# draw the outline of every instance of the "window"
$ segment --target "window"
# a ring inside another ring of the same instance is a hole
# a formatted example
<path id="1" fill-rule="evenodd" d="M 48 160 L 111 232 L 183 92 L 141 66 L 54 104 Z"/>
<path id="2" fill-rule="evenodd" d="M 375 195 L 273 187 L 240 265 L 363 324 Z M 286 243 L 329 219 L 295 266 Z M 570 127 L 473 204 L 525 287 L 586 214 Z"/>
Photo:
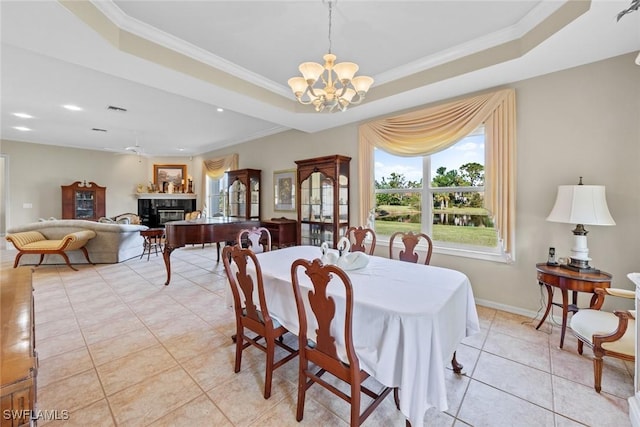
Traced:
<path id="1" fill-rule="evenodd" d="M 226 174 L 219 178 L 214 178 L 206 177 L 206 198 L 207 202 L 206 209 L 206 213 L 202 213 L 208 217 L 225 216 L 225 210 L 226 202 L 225 198 L 226 192 Z"/>
<path id="2" fill-rule="evenodd" d="M 375 149 L 375 228 L 377 235 L 383 238 L 397 231 L 425 232 L 432 237 L 435 247 L 441 249 L 462 249 L 468 251 L 494 254 L 498 252 L 498 235 L 489 212 L 484 207 L 484 125 L 446 150 L 428 156 L 414 157 L 400 157 Z"/>

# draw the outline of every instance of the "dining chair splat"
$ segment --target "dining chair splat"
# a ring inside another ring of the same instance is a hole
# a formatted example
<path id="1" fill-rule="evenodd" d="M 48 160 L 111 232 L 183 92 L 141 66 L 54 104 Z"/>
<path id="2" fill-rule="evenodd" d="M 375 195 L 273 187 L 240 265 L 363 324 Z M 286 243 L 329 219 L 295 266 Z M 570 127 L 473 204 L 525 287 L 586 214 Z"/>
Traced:
<path id="1" fill-rule="evenodd" d="M 355 252 L 357 251 L 366 253 L 369 255 L 373 255 L 376 243 L 376 235 L 374 230 L 369 228 L 364 228 L 361 226 L 356 227 L 350 227 L 347 231 L 345 235 L 349 240 L 351 244 L 350 251 Z"/>
<path id="2" fill-rule="evenodd" d="M 250 229 L 244 229 L 239 232 L 236 241 L 239 245 L 243 246 L 245 245 L 255 253 L 260 253 L 270 251 L 272 246 L 271 239 L 271 235 L 268 229 L 264 227 L 255 227 Z"/>
<path id="3" fill-rule="evenodd" d="M 389 258 L 394 259 L 398 259 L 402 261 L 417 263 L 419 262 L 424 264 L 429 265 L 433 249 L 433 243 L 430 237 L 424 233 L 413 233 L 412 231 L 406 232 L 399 231 L 391 235 L 389 243 Z M 394 247 L 394 241 L 399 238 L 402 241 L 403 249 L 401 249 Z M 426 245 L 426 251 L 417 251 L 416 248 L 424 242 Z"/>

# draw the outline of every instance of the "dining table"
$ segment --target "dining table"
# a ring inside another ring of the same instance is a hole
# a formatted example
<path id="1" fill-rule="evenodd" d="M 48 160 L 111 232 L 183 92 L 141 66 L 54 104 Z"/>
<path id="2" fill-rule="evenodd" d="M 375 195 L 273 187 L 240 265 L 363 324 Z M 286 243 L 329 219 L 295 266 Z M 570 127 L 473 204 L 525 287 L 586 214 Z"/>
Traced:
<path id="1" fill-rule="evenodd" d="M 432 406 L 443 412 L 448 409 L 445 378 L 446 366 L 462 340 L 480 330 L 473 292 L 468 276 L 459 271 L 430 265 L 416 264 L 375 256 L 365 255 L 369 260 L 360 268 L 346 271 L 353 288 L 354 301 L 352 318 L 353 342 L 361 368 L 385 386 L 398 388 L 400 410 L 413 426 L 422 426 L 426 411 Z M 294 334 L 298 335 L 299 323 L 293 294 L 291 266 L 296 259 L 311 260 L 322 257 L 322 248 L 314 246 L 295 246 L 257 254 L 262 274 L 269 314 Z M 344 306 L 344 286 L 330 285 L 328 291 L 335 300 L 337 307 Z M 335 316 L 334 325 L 338 348 L 342 347 L 340 340 L 344 338 L 344 316 Z M 310 279 L 298 269 L 299 286 L 309 289 L 313 288 Z M 308 314 L 308 337 L 314 339 L 316 325 Z"/>

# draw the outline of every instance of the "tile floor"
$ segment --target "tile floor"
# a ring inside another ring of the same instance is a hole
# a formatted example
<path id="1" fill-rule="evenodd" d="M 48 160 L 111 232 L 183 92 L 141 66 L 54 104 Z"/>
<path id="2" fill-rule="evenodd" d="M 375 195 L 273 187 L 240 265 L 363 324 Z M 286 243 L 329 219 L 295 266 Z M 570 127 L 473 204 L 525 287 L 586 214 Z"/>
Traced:
<path id="1" fill-rule="evenodd" d="M 69 410 L 69 420 L 40 422 L 43 426 L 290 426 L 305 425 L 348 426 L 348 405 L 316 385 L 309 390 L 302 423 L 295 422 L 297 367 L 295 360 L 276 371 L 271 399 L 262 399 L 264 355 L 256 349 L 245 351 L 241 373 L 233 373 L 234 347 L 229 337 L 234 331 L 233 313 L 225 307 L 226 279 L 221 265 L 216 265 L 214 246 L 202 249 L 196 245 L 172 252 L 172 285 L 164 287 L 165 271 L 161 257 L 135 259 L 115 265 L 80 266 L 78 273 L 64 266 L 40 266 L 34 272 L 36 335 L 40 366 L 38 377 L 38 407 L 42 410 Z M 464 376 L 446 370 L 449 405 L 447 412 L 428 411 L 425 426 L 629 426 L 627 397 L 633 395 L 633 365 L 615 360 L 605 363 L 601 395 L 592 389 L 592 366 L 588 349 L 583 357 L 576 354 L 576 341 L 569 332 L 563 350 L 559 349 L 559 328 L 549 322 L 536 332 L 533 319 L 478 306 L 482 332 L 465 340 L 456 353 L 464 368 Z M 365 423 L 369 426 L 404 426 L 404 419 L 389 396 Z M 1 250 L 2 268 L 11 268 L 15 251 Z"/>

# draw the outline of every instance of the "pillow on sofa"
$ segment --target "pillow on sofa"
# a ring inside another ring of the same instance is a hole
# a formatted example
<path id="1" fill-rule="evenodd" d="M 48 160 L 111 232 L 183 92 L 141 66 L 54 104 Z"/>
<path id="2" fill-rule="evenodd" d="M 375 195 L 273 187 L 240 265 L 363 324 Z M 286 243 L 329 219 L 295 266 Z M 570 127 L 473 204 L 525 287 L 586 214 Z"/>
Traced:
<path id="1" fill-rule="evenodd" d="M 116 222 L 112 219 L 107 217 L 103 217 L 99 218 L 98 222 L 103 223 L 114 223 Z"/>
<path id="2" fill-rule="evenodd" d="M 131 213 L 123 213 L 112 218 L 116 223 L 123 224 L 127 224 L 138 225 L 141 223 L 140 218 L 137 214 Z"/>

